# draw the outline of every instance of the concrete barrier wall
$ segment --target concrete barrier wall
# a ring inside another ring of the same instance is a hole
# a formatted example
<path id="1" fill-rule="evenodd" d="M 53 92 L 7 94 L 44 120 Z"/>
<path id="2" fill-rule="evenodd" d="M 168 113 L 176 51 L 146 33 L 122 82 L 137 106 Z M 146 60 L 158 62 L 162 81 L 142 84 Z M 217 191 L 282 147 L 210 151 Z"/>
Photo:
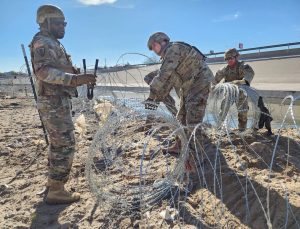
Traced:
<path id="1" fill-rule="evenodd" d="M 269 51 L 265 51 L 253 53 L 247 53 L 241 52 L 240 55 L 240 59 L 243 60 L 253 60 L 270 58 L 287 57 L 298 56 L 299 58 L 300 54 L 300 48 L 294 48 L 292 49 L 277 50 Z M 214 57 L 213 55 L 208 56 L 207 63 L 213 63 L 220 62 L 224 62 L 224 54 Z"/>
<path id="2" fill-rule="evenodd" d="M 269 94 L 278 94 L 269 97 L 283 97 L 287 94 L 300 94 L 300 57 L 290 57 L 288 58 L 273 59 L 263 60 L 254 60 L 246 62 L 253 68 L 255 72 L 255 76 L 252 82 L 251 86 L 252 86 L 261 91 L 265 91 Z M 143 87 L 148 87 L 143 80 L 144 75 L 160 67 L 160 65 L 154 65 L 152 66 L 143 67 L 136 69 L 131 69 L 127 71 L 122 71 L 99 74 L 101 75 L 98 80 L 98 85 L 117 86 L 134 87 L 140 86 Z M 217 70 L 225 66 L 225 64 L 216 64 L 210 63 L 209 66 L 215 75 Z"/>
<path id="3" fill-rule="evenodd" d="M 263 91 L 264 95 L 268 97 L 278 97 L 282 98 L 289 94 L 295 95 L 296 96 L 300 95 L 300 56 L 295 58 L 287 58 L 277 59 L 263 60 L 245 61 L 255 70 L 255 75 L 251 85 L 252 86 L 260 91 Z M 226 65 L 224 64 L 208 64 L 214 73 L 219 69 Z"/>
<path id="4" fill-rule="evenodd" d="M 261 91 L 263 96 L 281 98 L 291 94 L 296 96 L 300 95 L 300 57 L 290 57 L 288 58 L 283 58 L 260 60 L 253 60 L 246 62 L 251 65 L 255 72 L 255 76 L 252 82 L 251 86 Z M 148 86 L 143 79 L 146 74 L 159 68 L 160 64 L 126 70 L 102 73 L 98 72 L 97 86 L 110 86 L 127 88 L 130 87 L 148 87 Z M 1 78 L 0 85 L 20 85 L 29 84 L 30 82 L 28 77 L 15 78 L 17 79 L 11 78 L 5 79 Z M 210 63 L 209 66 L 215 75 L 217 70 L 225 66 L 225 64 Z"/>

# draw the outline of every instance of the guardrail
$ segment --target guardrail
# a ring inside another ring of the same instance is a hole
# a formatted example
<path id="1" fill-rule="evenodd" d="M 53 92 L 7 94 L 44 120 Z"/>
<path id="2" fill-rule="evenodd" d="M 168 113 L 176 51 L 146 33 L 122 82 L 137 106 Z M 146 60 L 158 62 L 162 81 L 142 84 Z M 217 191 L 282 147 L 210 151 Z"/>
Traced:
<path id="1" fill-rule="evenodd" d="M 240 49 L 237 51 L 242 52 L 256 50 L 258 50 L 260 53 L 260 50 L 265 49 L 275 48 L 280 47 L 285 47 L 287 46 L 289 50 L 290 46 L 293 46 L 300 45 L 300 42 L 295 42 L 291 43 L 287 43 L 275 45 L 263 46 L 251 48 L 244 49 Z M 215 52 L 206 54 L 204 55 L 208 57 L 211 56 L 215 56 L 220 55 L 226 53 L 224 52 L 220 52 L 214 53 Z"/>

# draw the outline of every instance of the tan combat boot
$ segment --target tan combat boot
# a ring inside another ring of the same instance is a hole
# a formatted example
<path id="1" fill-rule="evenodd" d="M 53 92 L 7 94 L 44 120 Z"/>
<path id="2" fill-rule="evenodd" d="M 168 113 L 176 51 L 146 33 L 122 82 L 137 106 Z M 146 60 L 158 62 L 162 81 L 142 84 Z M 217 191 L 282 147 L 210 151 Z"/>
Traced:
<path id="1" fill-rule="evenodd" d="M 47 204 L 69 204 L 78 201 L 80 198 L 80 194 L 78 193 L 71 193 L 66 190 L 64 186 L 64 182 L 51 179 L 48 179 L 49 190 L 45 200 Z"/>

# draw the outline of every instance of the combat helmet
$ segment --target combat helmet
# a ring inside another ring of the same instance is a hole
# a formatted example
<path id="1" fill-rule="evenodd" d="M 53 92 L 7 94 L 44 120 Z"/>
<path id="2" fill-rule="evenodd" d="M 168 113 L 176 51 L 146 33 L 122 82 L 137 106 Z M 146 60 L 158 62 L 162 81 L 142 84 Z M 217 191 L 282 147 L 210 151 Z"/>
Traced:
<path id="1" fill-rule="evenodd" d="M 43 5 L 39 7 L 37 11 L 37 16 L 36 21 L 38 24 L 42 24 L 48 18 L 63 18 L 61 19 L 65 20 L 64 14 L 62 10 L 58 7 L 53 5 Z"/>
<path id="2" fill-rule="evenodd" d="M 228 49 L 225 53 L 224 58 L 226 60 L 229 58 L 234 57 L 238 57 L 239 55 L 238 51 L 234 48 L 230 48 L 232 49 Z"/>
<path id="3" fill-rule="evenodd" d="M 169 42 L 170 40 L 169 36 L 166 34 L 162 32 L 157 32 L 153 34 L 149 37 L 148 44 L 147 43 L 149 50 L 152 50 L 152 44 L 155 42 L 160 43 L 164 41 Z"/>

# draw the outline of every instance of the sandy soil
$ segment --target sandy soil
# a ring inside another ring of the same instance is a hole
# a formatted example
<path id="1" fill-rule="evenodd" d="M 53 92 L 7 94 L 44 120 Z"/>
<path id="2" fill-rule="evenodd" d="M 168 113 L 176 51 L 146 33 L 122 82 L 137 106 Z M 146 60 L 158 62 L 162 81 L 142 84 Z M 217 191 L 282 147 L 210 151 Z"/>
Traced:
<path id="1" fill-rule="evenodd" d="M 93 220 L 89 222 L 90 213 L 93 209 L 95 202 L 90 193 L 84 178 L 85 162 L 88 148 L 98 125 L 95 118 L 88 122 L 86 135 L 82 136 L 77 135 L 77 141 L 78 151 L 75 156 L 71 177 L 68 187 L 81 193 L 81 201 L 69 206 L 64 205 L 60 206 L 48 206 L 43 201 L 43 197 L 35 194 L 43 189 L 46 181 L 47 165 L 47 151 L 37 111 L 34 105 L 33 99 L 5 99 L 0 101 L 0 118 L 1 122 L 0 135 L 0 200 L 0 222 L 1 228 L 99 228 L 101 225 L 101 209 L 96 209 Z"/>
<path id="2" fill-rule="evenodd" d="M 67 186 L 73 191 L 81 192 L 81 200 L 71 205 L 49 206 L 43 202 L 43 197 L 35 194 L 42 190 L 46 181 L 47 169 L 47 152 L 38 115 L 34 105 L 33 99 L 3 98 L 0 102 L 0 220 L 1 228 L 107 228 L 111 227 L 120 228 L 179 228 L 180 224 L 187 228 L 208 227 L 227 228 L 266 228 L 266 223 L 262 211 L 258 211 L 260 204 L 249 194 L 251 204 L 249 208 L 251 219 L 247 219 L 247 214 L 244 208 L 243 194 L 239 187 L 235 185 L 237 176 L 241 182 L 246 182 L 246 175 L 251 181 L 248 186 L 254 186 L 262 200 L 267 194 L 268 187 L 270 187 L 270 212 L 273 228 L 284 228 L 286 213 L 286 196 L 289 200 L 289 207 L 300 222 L 300 140 L 299 135 L 296 131 L 291 129 L 282 131 L 278 150 L 273 167 L 274 172 L 269 180 L 267 164 L 270 164 L 273 147 L 276 141 L 276 136 L 267 136 L 263 130 L 254 135 L 247 135 L 242 139 L 236 135 L 231 136 L 240 159 L 237 164 L 236 158 L 233 154 L 231 145 L 225 137 L 221 142 L 221 152 L 220 163 L 222 167 L 223 196 L 213 194 L 213 185 L 210 181 L 212 174 L 208 168 L 207 175 L 207 187 L 203 188 L 199 183 L 190 194 L 182 209 L 179 220 L 171 221 L 160 215 L 167 209 L 168 201 L 163 201 L 145 214 L 142 219 L 132 218 L 124 218 L 116 224 L 112 225 L 108 222 L 114 222 L 110 217 L 116 217 L 117 213 L 108 215 L 106 211 L 102 211 L 102 205 L 95 200 L 87 184 L 85 174 L 85 164 L 88 154 L 88 149 L 99 126 L 99 116 L 88 110 L 80 111 L 85 115 L 86 125 L 84 130 L 78 131 L 77 136 L 78 151 L 75 157 L 70 180 Z M 125 132 L 128 138 L 132 139 L 144 136 L 145 130 L 134 131 L 134 129 L 124 126 L 121 132 L 123 137 Z M 131 154 L 123 154 L 123 158 L 130 156 L 132 161 L 139 163 L 138 150 L 134 148 Z M 298 228 L 291 214 L 288 214 L 288 228 Z M 219 206 L 222 211 L 218 213 L 214 206 Z M 153 144 L 161 139 L 153 137 Z M 288 150 L 290 156 L 288 160 L 286 155 Z M 211 142 L 216 140 L 212 135 Z M 266 200 L 261 205 L 266 206 Z M 204 221 L 199 220 L 199 214 Z M 137 124 L 131 122 L 130 126 Z M 114 133 L 117 138 L 118 133 Z M 254 153 L 253 148 L 258 155 Z"/>

